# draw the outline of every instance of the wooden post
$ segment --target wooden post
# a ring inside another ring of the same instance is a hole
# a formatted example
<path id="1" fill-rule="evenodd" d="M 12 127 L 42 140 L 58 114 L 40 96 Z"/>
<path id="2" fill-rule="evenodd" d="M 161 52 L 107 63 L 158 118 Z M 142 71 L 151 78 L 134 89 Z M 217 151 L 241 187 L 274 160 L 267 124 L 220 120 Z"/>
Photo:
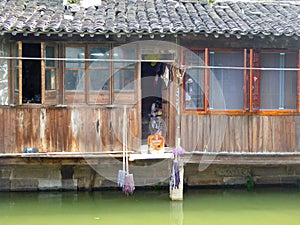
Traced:
<path id="1" fill-rule="evenodd" d="M 176 149 L 180 148 L 181 144 L 181 114 L 180 112 L 181 108 L 180 104 L 181 96 L 181 90 L 183 79 L 185 72 L 185 70 L 179 65 L 177 66 L 180 67 L 176 69 L 176 76 L 178 80 L 177 87 L 176 100 L 177 116 L 176 143 Z M 170 199 L 173 200 L 183 200 L 183 181 L 184 169 L 183 162 L 178 158 L 178 154 L 175 154 L 175 157 L 174 162 L 175 162 L 179 164 L 179 177 L 180 181 L 178 187 L 173 187 L 172 182 L 170 182 Z M 172 166 L 172 176 L 175 176 L 173 172 L 173 163 Z"/>

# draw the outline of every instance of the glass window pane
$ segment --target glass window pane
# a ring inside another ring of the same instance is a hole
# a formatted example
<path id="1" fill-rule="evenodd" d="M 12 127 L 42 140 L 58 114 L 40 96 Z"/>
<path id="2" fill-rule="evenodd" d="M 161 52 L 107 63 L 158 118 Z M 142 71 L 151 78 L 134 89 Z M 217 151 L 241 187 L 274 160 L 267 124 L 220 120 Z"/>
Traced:
<path id="1" fill-rule="evenodd" d="M 68 90 L 77 90 L 81 91 L 84 90 L 84 71 L 76 70 L 66 70 L 65 79 L 65 89 Z"/>
<path id="2" fill-rule="evenodd" d="M 204 53 L 199 51 L 187 51 L 185 54 L 185 63 L 187 67 L 191 67 L 190 69 L 187 69 L 186 74 L 184 78 L 185 96 L 185 108 L 188 109 L 203 109 L 204 107 L 204 69 L 200 68 L 192 68 L 193 65 L 194 66 L 204 66 Z"/>
<path id="3" fill-rule="evenodd" d="M 263 71 L 263 73 L 261 73 L 261 77 L 260 86 L 261 87 L 260 92 L 260 104 L 262 109 L 279 109 L 279 72 L 277 71 Z"/>
<path id="4" fill-rule="evenodd" d="M 125 68 L 119 70 L 115 70 L 114 77 L 114 89 L 117 90 L 133 90 L 134 88 L 134 73 L 135 71 L 131 69 L 123 69 Z"/>
<path id="5" fill-rule="evenodd" d="M 109 90 L 109 71 L 108 69 L 106 69 L 101 70 L 90 70 L 90 90 L 95 91 L 101 91 Z"/>
<path id="6" fill-rule="evenodd" d="M 113 55 L 115 59 L 135 59 L 136 53 L 135 55 L 135 50 L 134 46 L 122 45 L 123 46 L 118 46 L 113 48 L 113 51 L 114 55 Z"/>
<path id="7" fill-rule="evenodd" d="M 297 85 L 294 84 L 297 84 L 297 74 L 298 73 L 289 71 L 288 73 L 287 71 L 285 76 L 284 83 L 284 108 L 287 109 L 296 109 L 297 107 Z"/>
<path id="8" fill-rule="evenodd" d="M 131 46 L 118 46 L 113 49 L 113 59 L 116 60 L 121 60 L 118 62 L 114 62 L 113 67 L 114 65 L 114 90 L 123 90 L 121 89 L 129 90 L 133 90 L 134 88 L 134 81 L 135 67 L 135 63 L 126 61 L 127 60 L 134 60 L 135 58 L 135 48 Z"/>
<path id="9" fill-rule="evenodd" d="M 125 67 L 130 68 L 128 67 L 134 68 L 134 63 L 126 60 L 135 60 L 136 58 L 135 48 L 131 46 L 120 46 L 113 48 L 113 59 L 118 60 L 120 61 L 114 63 L 114 68 L 121 68 Z M 125 61 L 122 61 L 123 60 Z"/>
<path id="10" fill-rule="evenodd" d="M 244 105 L 244 71 L 245 70 L 241 69 L 216 68 L 211 70 L 211 79 L 210 102 L 210 106 L 214 109 L 220 109 L 239 110 L 243 109 Z M 238 67 L 243 67 L 243 52 L 216 52 L 213 54 L 211 54 L 211 66 Z"/>
<path id="11" fill-rule="evenodd" d="M 84 47 L 66 47 L 66 58 L 69 59 L 75 59 L 73 60 L 67 60 L 66 63 L 66 68 L 84 68 L 85 66 L 85 65 L 84 61 L 80 61 L 77 59 L 85 59 L 85 54 Z"/>
<path id="12" fill-rule="evenodd" d="M 45 73 L 45 86 L 46 90 L 55 90 L 56 88 L 56 70 L 54 69 L 50 69 L 52 70 L 46 70 Z"/>
<path id="13" fill-rule="evenodd" d="M 45 49 L 45 57 L 48 58 L 55 58 L 55 47 L 53 46 L 46 46 Z M 55 61 L 53 60 L 45 60 L 45 63 L 46 67 L 55 67 Z"/>
<path id="14" fill-rule="evenodd" d="M 261 70 L 260 96 L 261 101 L 260 103 L 262 109 L 296 109 L 297 105 L 297 71 L 277 70 Z M 297 68 L 297 59 L 298 61 L 297 53 L 290 53 L 266 52 L 261 54 L 261 68 Z"/>
<path id="15" fill-rule="evenodd" d="M 290 71 L 285 71 L 284 88 L 284 108 L 289 109 L 296 109 L 297 107 L 297 72 L 296 70 Z M 285 56 L 285 67 L 288 68 L 297 68 L 298 56 L 299 55 L 295 52 L 296 53 L 286 53 Z"/>
<path id="16" fill-rule="evenodd" d="M 90 59 L 97 59 L 101 60 L 110 59 L 110 52 L 108 47 L 91 47 L 90 50 Z M 90 64 L 90 68 L 108 68 L 110 64 L 110 62 L 108 61 L 91 61 Z"/>
<path id="17" fill-rule="evenodd" d="M 263 70 L 261 71 L 260 92 L 260 100 L 261 108 L 264 109 L 279 109 L 279 90 L 280 84 L 279 80 L 280 76 L 279 77 L 280 72 L 275 70 Z M 262 53 L 261 56 L 261 67 L 264 68 L 279 68 L 280 59 L 280 55 L 277 53 Z"/>

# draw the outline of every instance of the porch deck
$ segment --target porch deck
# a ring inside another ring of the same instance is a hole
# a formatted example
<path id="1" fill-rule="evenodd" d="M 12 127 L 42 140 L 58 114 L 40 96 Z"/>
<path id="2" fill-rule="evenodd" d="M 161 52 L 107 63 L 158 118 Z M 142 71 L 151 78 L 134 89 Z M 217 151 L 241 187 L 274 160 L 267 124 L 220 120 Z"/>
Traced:
<path id="1" fill-rule="evenodd" d="M 228 153 L 218 152 L 214 153 L 200 152 L 187 152 L 182 158 L 186 164 L 198 164 L 231 165 L 300 165 L 300 152 L 276 153 Z M 26 153 L 0 154 L 0 165 L 26 165 L 43 164 L 47 165 L 51 164 L 66 165 L 78 165 L 97 164 L 104 160 L 117 159 L 122 160 L 122 152 L 117 151 L 115 152 L 101 152 L 97 153 L 93 152 L 62 152 Z M 169 150 L 161 154 L 142 154 L 129 151 L 129 160 L 133 163 L 136 161 L 161 160 L 172 158 L 172 154 Z"/>

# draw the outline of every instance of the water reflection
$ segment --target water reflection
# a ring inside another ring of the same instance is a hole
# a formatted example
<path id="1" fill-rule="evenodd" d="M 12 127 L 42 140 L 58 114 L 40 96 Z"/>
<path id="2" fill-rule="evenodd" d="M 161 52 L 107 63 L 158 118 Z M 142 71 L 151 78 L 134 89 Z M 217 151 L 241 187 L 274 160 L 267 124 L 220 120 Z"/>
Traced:
<path id="1" fill-rule="evenodd" d="M 183 225 L 184 218 L 183 205 L 183 201 L 171 201 L 170 204 L 170 216 L 171 224 L 174 225 Z"/>
<path id="2" fill-rule="evenodd" d="M 0 193 L 0 225 L 65 225 L 69 224 L 80 225 L 116 225 L 120 224 L 127 225 L 185 225 L 204 224 L 215 225 L 213 224 L 232 225 L 250 225 L 254 223 L 253 219 L 255 218 L 255 224 L 274 225 L 280 225 L 284 224 L 293 225 L 299 225 L 300 197 L 300 192 L 296 189 L 290 189 L 276 190 L 272 189 L 256 190 L 252 192 L 248 192 L 244 189 L 235 190 L 230 189 L 224 190 L 186 190 L 183 201 L 170 201 L 168 191 L 166 190 L 154 191 L 145 191 L 137 190 L 133 196 L 127 197 L 123 194 L 121 190 L 115 191 L 90 192 L 50 192 L 30 193 L 26 192 L 20 193 Z"/>

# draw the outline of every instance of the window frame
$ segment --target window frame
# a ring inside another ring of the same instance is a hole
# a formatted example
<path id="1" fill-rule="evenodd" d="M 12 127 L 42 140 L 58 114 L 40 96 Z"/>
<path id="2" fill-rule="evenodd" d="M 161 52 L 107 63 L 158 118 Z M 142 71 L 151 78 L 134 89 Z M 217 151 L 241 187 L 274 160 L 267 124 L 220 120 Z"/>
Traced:
<path id="1" fill-rule="evenodd" d="M 289 50 L 283 49 L 272 50 L 266 49 L 250 49 L 250 81 L 249 83 L 251 88 L 250 91 L 250 110 L 249 110 L 252 114 L 263 115 L 285 115 L 296 114 L 300 112 L 300 70 L 299 72 L 300 64 L 300 50 Z M 261 53 L 296 53 L 297 57 L 298 57 L 296 70 L 298 68 L 297 76 L 296 81 L 297 79 L 296 86 L 296 109 L 262 109 L 260 104 L 261 92 L 260 94 L 261 84 L 260 85 L 261 77 L 261 70 L 255 70 L 255 68 L 261 68 Z"/>
<path id="2" fill-rule="evenodd" d="M 57 60 L 53 60 L 54 62 L 54 67 L 47 66 L 46 53 L 46 47 L 53 47 L 54 49 L 54 58 L 58 58 L 58 44 L 52 43 L 48 43 L 42 42 L 41 45 L 41 58 L 42 56 L 41 65 L 41 75 L 42 80 L 41 78 L 42 85 L 41 83 L 42 91 L 41 89 L 42 95 L 42 103 L 40 104 L 51 105 L 55 105 L 58 103 L 58 99 L 59 81 L 58 73 L 59 69 L 59 63 Z M 46 89 L 46 71 L 48 71 L 49 70 L 54 70 L 55 78 L 55 88 L 53 89 Z"/>
<path id="3" fill-rule="evenodd" d="M 184 114 L 196 113 L 197 114 L 215 114 L 238 115 L 242 115 L 249 111 L 249 102 L 248 100 L 249 96 L 248 91 L 249 93 L 249 71 L 246 69 L 249 65 L 249 54 L 247 49 L 231 49 L 209 48 L 191 48 L 188 50 L 195 51 L 204 51 L 204 109 L 186 109 L 186 104 L 184 94 L 185 96 L 185 83 L 183 83 L 182 88 L 182 92 L 181 99 L 182 105 L 181 109 Z M 244 66 L 243 73 L 243 109 L 214 109 L 209 108 L 210 97 L 210 93 L 211 89 L 210 84 L 211 77 L 210 72 L 211 69 L 209 68 L 210 64 L 210 52 L 242 52 L 243 56 L 243 68 Z M 182 60 L 185 65 L 185 55 L 182 51 Z"/>
<path id="4" fill-rule="evenodd" d="M 133 63 L 134 65 L 133 72 L 134 70 L 134 86 L 132 90 L 114 89 L 114 62 L 113 60 L 114 48 L 122 45 L 104 44 L 64 44 L 63 49 L 63 57 L 67 56 L 66 55 L 66 47 L 84 47 L 85 51 L 85 55 L 84 62 L 85 63 L 84 70 L 85 74 L 84 81 L 85 83 L 83 91 L 69 90 L 65 89 L 66 64 L 66 60 L 64 60 L 63 67 L 63 75 L 60 81 L 63 85 L 63 94 L 64 98 L 63 103 L 67 105 L 72 104 L 77 104 L 112 105 L 117 103 L 124 104 L 133 104 L 135 101 L 136 92 L 137 88 L 136 80 L 137 72 L 137 62 Z M 91 69 L 89 68 L 91 61 L 89 60 L 90 54 L 90 49 L 94 47 L 108 47 L 110 54 L 108 62 L 109 78 L 109 91 L 90 91 L 90 73 Z M 75 99 L 76 95 L 78 95 L 80 99 Z M 136 51 L 134 55 L 137 55 Z"/>
<path id="5" fill-rule="evenodd" d="M 211 60 L 210 53 L 213 52 L 222 52 L 220 53 L 227 52 L 231 53 L 229 52 L 235 53 L 233 52 L 238 52 L 243 54 L 243 66 L 237 66 L 240 67 L 244 67 L 243 72 L 243 108 L 241 109 L 211 109 L 209 105 L 208 106 L 207 110 L 212 113 L 215 114 L 241 114 L 247 111 L 248 107 L 247 106 L 247 100 L 245 100 L 247 95 L 247 89 L 248 91 L 247 84 L 248 77 L 247 68 L 247 50 L 245 49 L 226 49 L 214 48 L 210 48 L 208 54 L 208 64 L 209 66 L 213 66 L 215 65 L 211 65 Z M 208 83 L 209 86 L 211 91 L 211 86 L 210 88 L 211 83 L 210 74 L 211 69 L 208 69 L 209 78 Z M 208 98 L 208 105 L 210 102 L 211 92 L 210 93 L 209 91 Z"/>
<path id="6" fill-rule="evenodd" d="M 203 88 L 204 86 L 203 95 L 203 108 L 192 108 L 190 109 L 186 108 L 186 96 L 185 98 L 186 90 L 186 86 L 185 77 L 183 78 L 182 91 L 181 97 L 182 107 L 181 107 L 183 111 L 187 113 L 190 112 L 195 113 L 202 114 L 206 113 L 208 104 L 208 100 L 207 89 L 209 87 L 207 81 L 208 74 L 208 70 L 205 67 L 204 69 L 204 83 Z M 193 48 L 189 49 L 184 49 L 182 52 L 182 60 L 185 66 L 186 64 L 186 56 L 185 51 L 192 51 L 193 53 L 198 52 L 203 52 L 204 58 L 204 68 L 205 66 L 206 67 L 208 62 L 207 59 L 207 55 L 208 49 L 206 48 Z M 186 72 L 185 70 L 185 76 L 186 74 L 187 70 Z"/>
<path id="7" fill-rule="evenodd" d="M 112 61 L 111 63 L 112 55 L 112 49 L 110 44 L 87 44 L 86 46 L 87 50 L 86 59 L 90 59 L 91 48 L 96 47 L 107 47 L 109 52 L 108 63 L 108 67 L 109 78 L 108 85 L 109 89 L 107 90 L 91 90 L 90 85 L 90 71 L 93 70 L 97 70 L 95 69 L 90 69 L 90 65 L 92 61 L 87 61 L 86 66 L 87 70 L 86 71 L 86 85 L 87 89 L 86 90 L 87 100 L 86 104 L 110 104 L 111 102 L 112 82 L 112 78 L 111 74 L 112 68 Z"/>

